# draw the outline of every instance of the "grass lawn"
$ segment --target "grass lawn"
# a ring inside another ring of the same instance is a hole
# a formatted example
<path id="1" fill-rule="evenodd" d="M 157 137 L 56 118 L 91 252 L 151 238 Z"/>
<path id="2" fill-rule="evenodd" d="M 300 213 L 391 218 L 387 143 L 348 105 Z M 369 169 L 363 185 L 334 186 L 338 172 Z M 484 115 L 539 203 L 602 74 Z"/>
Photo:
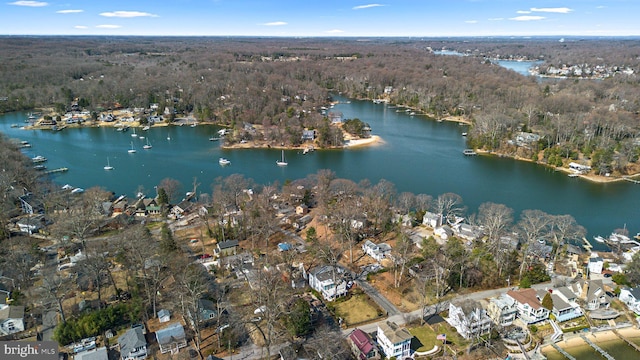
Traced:
<path id="1" fill-rule="evenodd" d="M 335 304 L 336 315 L 344 319 L 347 324 L 353 324 L 375 319 L 379 317 L 377 312 L 382 311 L 368 298 L 367 294 L 360 293 L 354 294 L 347 300 Z"/>
<path id="2" fill-rule="evenodd" d="M 432 349 L 436 343 L 441 344 L 441 341 L 436 340 L 437 333 L 428 325 L 408 329 L 411 334 L 417 338 L 418 342 L 412 341 L 412 348 L 415 344 L 420 346 L 412 350 L 422 352 L 427 351 Z"/>
<path id="3" fill-rule="evenodd" d="M 434 339 L 436 334 L 446 334 L 447 343 L 449 347 L 459 350 L 466 348 L 470 343 L 470 341 L 465 339 L 459 335 L 457 331 L 452 327 L 446 323 L 443 322 L 433 326 L 435 332 Z"/>

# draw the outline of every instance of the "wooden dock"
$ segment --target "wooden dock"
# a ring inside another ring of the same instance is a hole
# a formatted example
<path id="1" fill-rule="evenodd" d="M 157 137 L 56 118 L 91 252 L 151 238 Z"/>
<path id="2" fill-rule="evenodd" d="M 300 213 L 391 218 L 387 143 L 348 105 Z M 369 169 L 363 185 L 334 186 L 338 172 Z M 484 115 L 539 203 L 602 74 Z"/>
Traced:
<path id="1" fill-rule="evenodd" d="M 65 167 L 61 167 L 63 168 L 59 168 L 50 170 L 43 172 L 43 174 L 52 174 L 64 172 L 68 171 L 69 169 Z"/>
<path id="2" fill-rule="evenodd" d="M 622 177 L 623 180 L 636 184 L 640 184 L 640 180 L 633 179 L 628 177 Z"/>
<path id="3" fill-rule="evenodd" d="M 577 359 L 568 353 L 563 349 L 559 347 L 556 343 L 551 343 L 552 347 L 561 354 L 567 359 L 571 360 L 575 360 Z"/>
<path id="4" fill-rule="evenodd" d="M 628 345 L 635 349 L 636 351 L 640 352 L 640 346 L 632 342 L 623 336 L 615 329 L 613 331 L 614 335 L 615 334 Z"/>

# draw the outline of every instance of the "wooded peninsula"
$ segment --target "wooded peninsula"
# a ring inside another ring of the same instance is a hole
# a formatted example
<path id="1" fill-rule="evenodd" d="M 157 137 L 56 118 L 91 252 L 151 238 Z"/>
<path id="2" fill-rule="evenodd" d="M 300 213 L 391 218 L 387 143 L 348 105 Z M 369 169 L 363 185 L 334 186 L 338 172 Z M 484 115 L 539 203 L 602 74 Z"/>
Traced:
<path id="1" fill-rule="evenodd" d="M 408 39 L 398 38 L 332 39 L 153 37 L 1 37 L 0 45 L 3 61 L 0 65 L 0 112 L 52 107 L 55 114 L 62 115 L 74 109 L 88 111 L 94 116 L 118 109 L 138 109 L 142 122 L 153 105 L 168 124 L 185 115 L 233 129 L 225 140 L 227 146 L 249 142 L 260 142 L 261 146 L 301 147 L 304 141 L 303 131 L 314 131 L 316 148 L 343 146 L 343 130 L 331 125 L 331 109 L 325 110 L 335 94 L 357 99 L 371 99 L 409 108 L 437 119 L 459 118 L 472 124 L 468 136 L 469 147 L 486 152 L 540 163 L 569 170 L 593 180 L 606 181 L 634 176 L 639 173 L 638 73 L 640 42 L 636 39 L 605 39 L 571 38 L 561 41 L 544 38 L 522 39 Z M 497 65 L 496 60 L 538 61 L 533 71 L 537 76 L 523 76 Z M 443 48 L 466 56 L 443 56 L 436 53 Z M 355 137 L 367 125 L 356 122 Z"/>

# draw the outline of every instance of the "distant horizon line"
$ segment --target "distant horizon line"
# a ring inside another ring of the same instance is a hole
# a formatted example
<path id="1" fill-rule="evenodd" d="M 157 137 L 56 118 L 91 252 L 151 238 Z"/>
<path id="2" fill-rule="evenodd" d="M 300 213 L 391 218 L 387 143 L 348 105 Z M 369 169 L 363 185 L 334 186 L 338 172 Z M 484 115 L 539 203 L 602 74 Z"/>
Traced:
<path id="1" fill-rule="evenodd" d="M 423 36 L 403 35 L 374 35 L 358 36 L 315 35 L 303 36 L 265 35 L 150 35 L 132 34 L 128 35 L 120 34 L 0 34 L 0 38 L 17 37 L 76 37 L 80 38 L 95 37 L 126 37 L 165 38 L 169 37 L 178 38 L 250 38 L 309 39 L 395 39 L 428 39 L 433 38 L 437 39 L 448 38 L 556 38 L 560 39 L 569 38 L 640 38 L 640 34 L 636 35 L 538 35 L 427 35 Z"/>

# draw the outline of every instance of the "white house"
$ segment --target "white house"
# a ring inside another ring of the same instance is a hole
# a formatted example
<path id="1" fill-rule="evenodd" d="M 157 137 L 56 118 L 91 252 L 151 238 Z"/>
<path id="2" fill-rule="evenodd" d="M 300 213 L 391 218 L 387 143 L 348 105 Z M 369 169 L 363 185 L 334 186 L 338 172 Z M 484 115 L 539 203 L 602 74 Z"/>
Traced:
<path id="1" fill-rule="evenodd" d="M 586 294 L 586 306 L 585 306 L 587 310 L 596 310 L 600 308 L 608 308 L 610 303 L 610 298 L 605 292 L 602 280 L 590 280 L 587 284 L 588 288 Z"/>
<path id="2" fill-rule="evenodd" d="M 428 226 L 435 229 L 436 228 L 442 225 L 442 216 L 443 215 L 430 212 L 425 212 L 422 223 L 424 224 L 422 225 Z"/>
<path id="3" fill-rule="evenodd" d="M 538 298 L 535 289 L 528 289 L 510 290 L 505 294 L 511 298 L 516 302 L 516 306 L 518 310 L 518 317 L 527 324 L 531 324 L 548 319 L 550 312 L 548 309 L 544 308 Z"/>
<path id="4" fill-rule="evenodd" d="M 466 240 L 473 241 L 479 239 L 483 236 L 483 232 L 479 227 L 464 223 L 459 223 L 451 227 L 456 236 Z"/>
<path id="5" fill-rule="evenodd" d="M 435 227 L 434 234 L 436 236 L 443 240 L 447 240 L 449 238 L 454 234 L 452 229 L 447 225 L 443 225 L 436 228 Z"/>
<path id="6" fill-rule="evenodd" d="M 590 274 L 601 274 L 603 269 L 604 264 L 604 260 L 595 252 L 592 252 L 590 258 L 589 257 L 588 269 Z"/>
<path id="7" fill-rule="evenodd" d="M 518 312 L 515 300 L 511 297 L 510 297 L 503 294 L 498 297 L 489 299 L 489 302 L 487 308 L 487 314 L 492 320 L 496 325 L 504 327 L 512 325 L 516 318 Z"/>
<path id="8" fill-rule="evenodd" d="M 378 324 L 377 333 L 377 341 L 385 355 L 388 358 L 404 359 L 406 357 L 410 356 L 410 347 L 412 336 L 407 329 L 398 327 L 396 323 L 389 321 Z"/>
<path id="9" fill-rule="evenodd" d="M 569 301 L 567 297 L 571 298 L 572 293 L 570 291 L 555 289 L 550 291 L 550 295 L 553 303 L 553 307 L 551 311 L 557 322 L 563 322 L 582 316 L 582 311 L 579 305 L 575 301 L 575 296 L 572 297 L 573 301 Z M 538 298 L 542 300 L 547 293 L 546 290 L 538 290 Z"/>
<path id="10" fill-rule="evenodd" d="M 363 251 L 368 255 L 374 259 L 379 262 L 387 256 L 391 251 L 391 246 L 385 243 L 377 244 L 374 243 L 369 240 L 367 240 L 362 246 Z"/>
<path id="11" fill-rule="evenodd" d="M 0 335 L 7 335 L 24 331 L 24 306 L 8 306 L 0 309 Z"/>
<path id="12" fill-rule="evenodd" d="M 347 294 L 347 282 L 344 278 L 344 269 L 337 266 L 324 265 L 315 268 L 309 272 L 309 284 L 312 288 L 321 293 L 324 298 L 329 301 L 332 301 L 339 297 Z"/>
<path id="13" fill-rule="evenodd" d="M 629 309 L 635 313 L 636 315 L 640 315 L 640 285 L 633 288 L 629 288 L 627 287 L 623 288 L 620 292 L 619 299 L 627 305 Z"/>
<path id="14" fill-rule="evenodd" d="M 481 336 L 489 333 L 491 329 L 492 320 L 487 313 L 478 302 L 470 299 L 463 299 L 462 301 L 456 302 L 450 302 L 449 307 L 449 315 L 445 320 L 458 331 L 458 333 L 466 339 Z"/>
<path id="15" fill-rule="evenodd" d="M 108 357 L 108 353 L 106 347 L 102 347 L 94 349 L 80 352 L 74 355 L 74 360 L 109 360 Z"/>

